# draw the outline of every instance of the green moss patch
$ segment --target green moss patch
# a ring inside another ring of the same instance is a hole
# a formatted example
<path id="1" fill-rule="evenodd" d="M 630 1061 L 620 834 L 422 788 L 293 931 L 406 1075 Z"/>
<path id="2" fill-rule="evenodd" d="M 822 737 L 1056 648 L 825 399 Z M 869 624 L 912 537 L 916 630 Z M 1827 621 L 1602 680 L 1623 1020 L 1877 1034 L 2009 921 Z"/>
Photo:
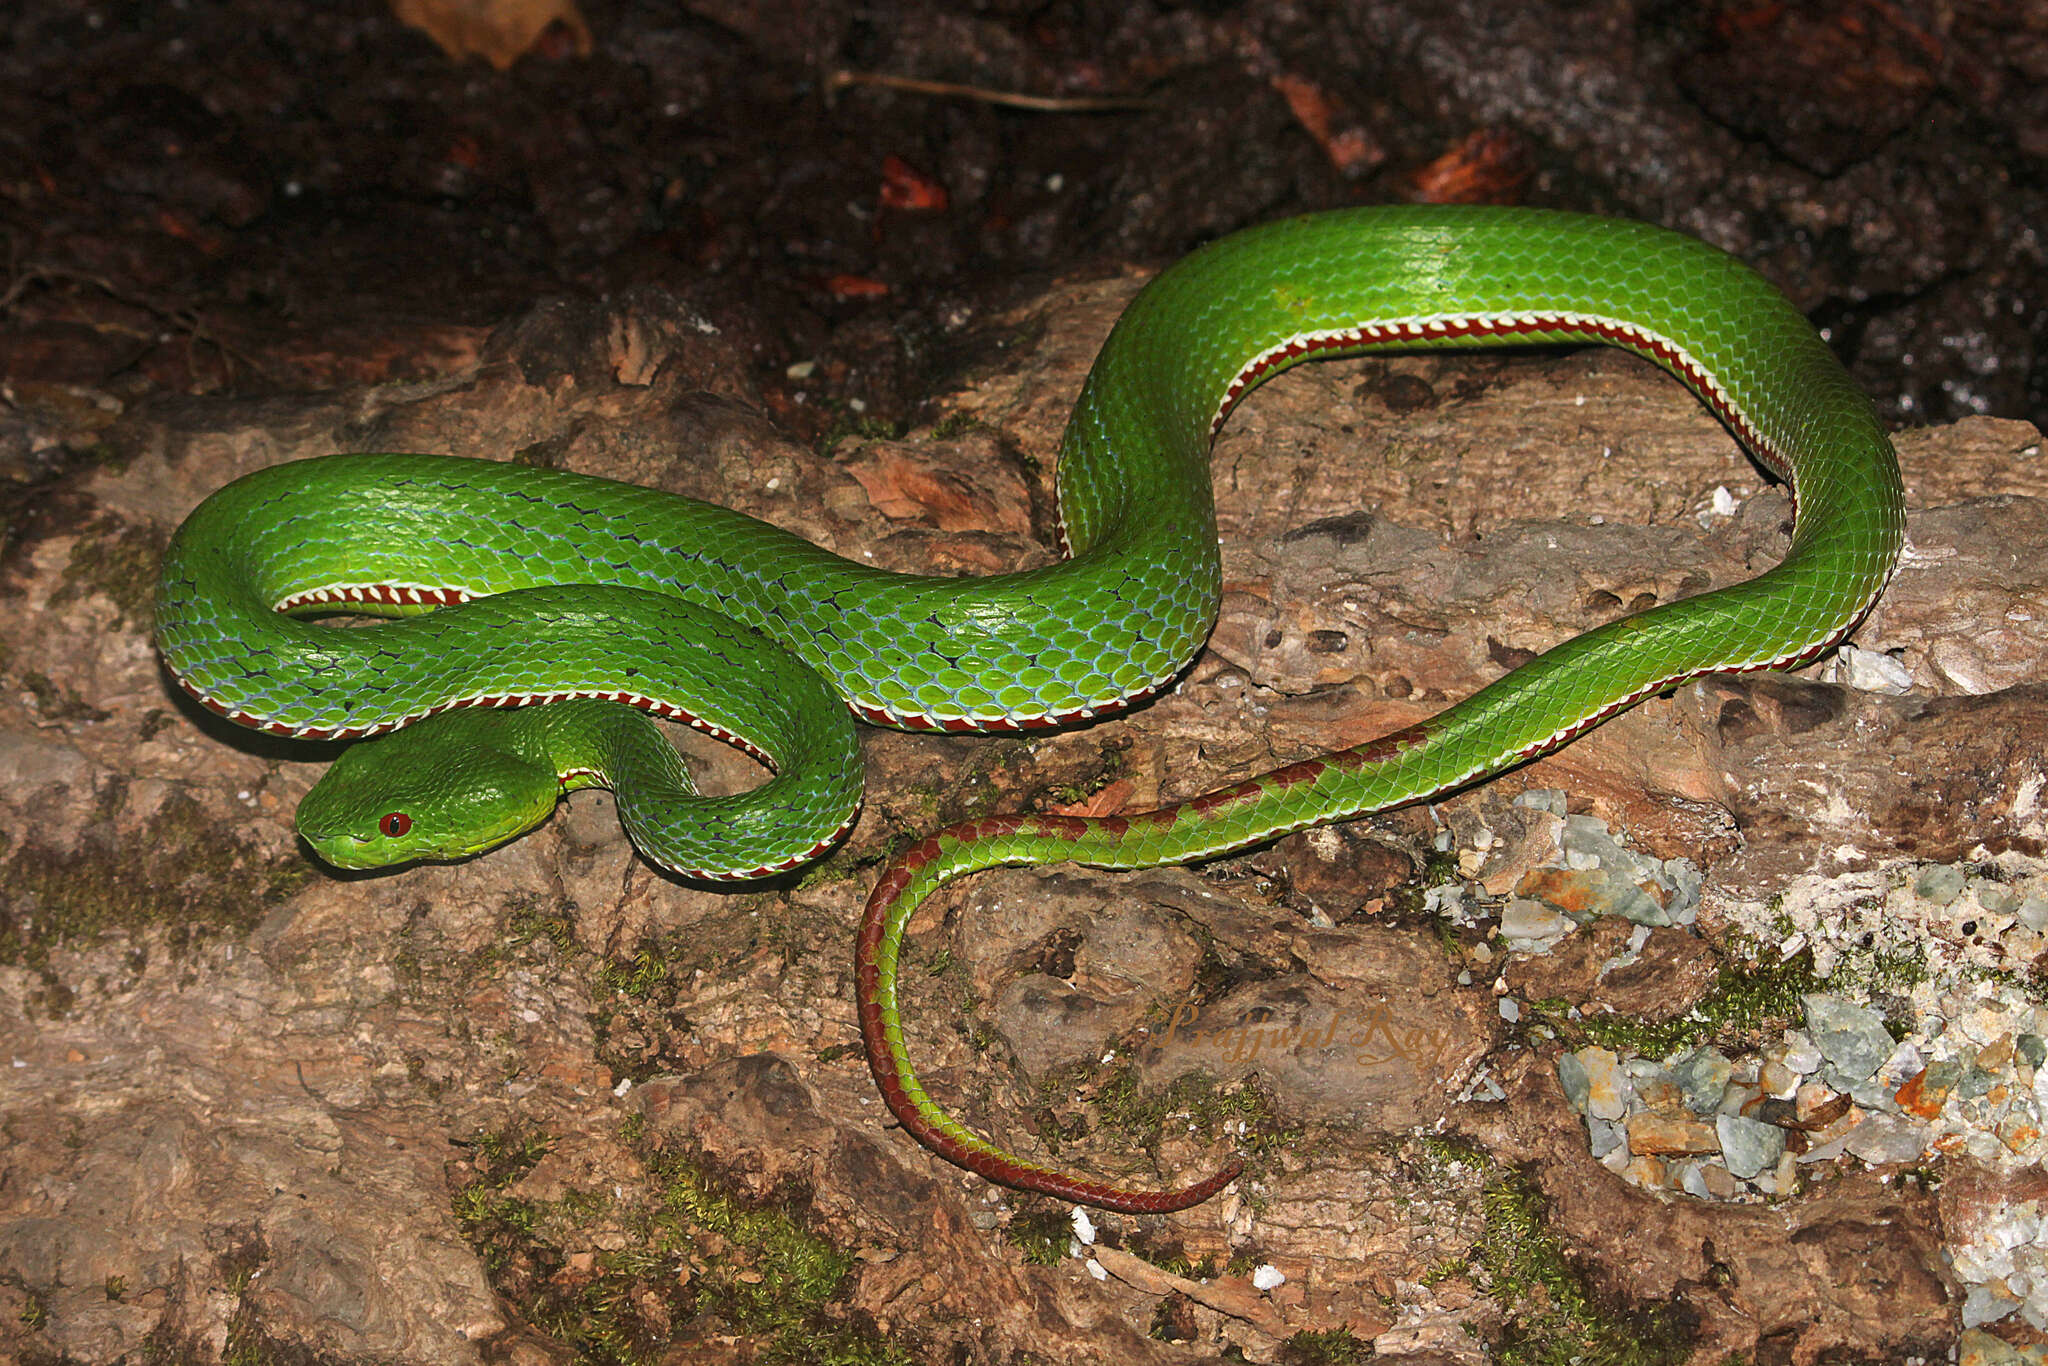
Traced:
<path id="1" fill-rule="evenodd" d="M 57 945 L 89 941 L 107 933 L 169 926 L 174 952 L 209 934 L 244 935 L 313 874 L 299 857 L 267 858 L 226 830 L 188 794 L 174 791 L 139 831 L 116 837 L 110 832 L 126 790 L 116 782 L 102 796 L 103 820 L 76 850 L 59 853 L 31 840 L 4 852 L 0 876 L 0 961 L 38 971 L 58 990 L 49 968 L 50 950 Z"/>
<path id="2" fill-rule="evenodd" d="M 1443 1139 L 1425 1140 L 1425 1150 L 1434 1161 L 1464 1164 L 1480 1173 L 1484 1231 L 1466 1261 L 1465 1272 L 1499 1304 L 1505 1321 L 1492 1358 L 1503 1366 L 1672 1366 L 1689 1358 L 1690 1325 L 1680 1309 L 1668 1305 L 1635 1310 L 1602 1302 L 1567 1256 L 1562 1239 L 1545 1224 L 1543 1202 L 1526 1177 L 1478 1150 Z"/>
<path id="3" fill-rule="evenodd" d="M 714 1338 L 744 1337 L 746 1345 L 721 1344 L 720 1351 L 750 1360 L 841 1366 L 905 1366 L 914 1359 L 841 1303 L 856 1259 L 807 1227 L 799 1197 L 757 1203 L 728 1190 L 705 1165 L 659 1145 L 637 1121 L 619 1132 L 646 1174 L 622 1196 L 573 1190 L 553 1202 L 522 1198 L 514 1188 L 553 1145 L 543 1133 L 511 1131 L 476 1136 L 476 1177 L 455 1194 L 454 1211 L 499 1294 L 536 1330 L 555 1338 L 584 1360 L 628 1366 L 672 1359 L 675 1349 Z M 609 1235 L 600 1251 L 591 1235 L 601 1229 Z"/>

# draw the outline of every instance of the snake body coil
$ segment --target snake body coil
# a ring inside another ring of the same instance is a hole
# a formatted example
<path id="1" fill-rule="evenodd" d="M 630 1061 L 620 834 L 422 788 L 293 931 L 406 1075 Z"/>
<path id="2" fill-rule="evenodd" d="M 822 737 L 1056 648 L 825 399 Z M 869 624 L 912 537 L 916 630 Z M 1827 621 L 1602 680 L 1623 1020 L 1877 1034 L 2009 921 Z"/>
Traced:
<path id="1" fill-rule="evenodd" d="M 1348 210 L 1270 224 L 1215 242 L 1159 276 L 1132 302 L 1089 374 L 1063 442 L 1057 481 L 1068 560 L 1038 570 L 967 580 L 892 574 L 850 562 L 731 510 L 577 475 L 430 456 L 340 456 L 260 470 L 215 494 L 179 530 L 163 567 L 156 639 L 173 676 L 211 710 L 274 733 L 366 736 L 437 717 L 349 754 L 300 826 L 324 856 L 367 864 L 473 852 L 545 816 L 556 785 L 502 794 L 553 763 L 552 784 L 629 786 L 658 760 L 612 705 L 591 706 L 553 737 L 459 735 L 439 712 L 593 697 L 680 718 L 753 747 L 778 769 L 769 785 L 701 815 L 663 799 L 632 834 L 654 860 L 698 876 L 742 876 L 796 865 L 837 839 L 858 809 L 860 765 L 847 714 L 902 727 L 983 731 L 1056 725 L 1123 707 L 1168 683 L 1206 641 L 1221 593 L 1208 443 L 1242 392 L 1305 358 L 1395 349 L 1604 342 L 1642 353 L 1683 379 L 1796 495 L 1798 518 L 1785 560 L 1757 577 L 1614 621 L 1563 643 L 1418 726 L 1149 813 L 1104 818 L 1004 815 L 943 830 L 898 856 L 869 898 L 856 959 L 861 1024 L 875 1078 L 907 1131 L 944 1156 L 1006 1183 L 1120 1210 L 1175 1209 L 1215 1192 L 1237 1168 L 1178 1192 L 1150 1195 L 1060 1175 L 988 1145 L 932 1104 L 904 1055 L 895 989 L 903 928 L 918 902 L 946 880 L 988 866 L 1069 860 L 1123 869 L 1183 861 L 1439 794 L 1552 748 L 1647 695 L 1703 673 L 1792 667 L 1840 642 L 1882 590 L 1902 543 L 1902 494 L 1894 453 L 1873 409 L 1802 316 L 1760 277 L 1714 247 L 1639 223 L 1529 210 L 1423 206 Z M 405 618 L 372 631 L 338 631 L 296 618 L 346 608 Z M 477 750 L 493 753 L 486 782 L 463 773 Z"/>

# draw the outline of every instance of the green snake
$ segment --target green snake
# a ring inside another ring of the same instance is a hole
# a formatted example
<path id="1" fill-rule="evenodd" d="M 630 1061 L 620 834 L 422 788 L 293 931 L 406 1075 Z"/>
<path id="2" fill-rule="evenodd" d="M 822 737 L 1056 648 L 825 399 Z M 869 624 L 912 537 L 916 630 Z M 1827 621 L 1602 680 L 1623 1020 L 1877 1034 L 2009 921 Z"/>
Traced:
<path id="1" fill-rule="evenodd" d="M 172 677 L 209 711 L 278 735 L 382 739 L 348 749 L 300 807 L 301 834 L 330 863 L 359 867 L 473 854 L 545 820 L 562 790 L 599 783 L 619 791 L 622 820 L 647 858 L 685 875 L 724 880 L 793 868 L 831 847 L 859 812 L 861 764 L 851 717 L 912 730 L 994 731 L 1047 727 L 1112 713 L 1169 685 L 1202 647 L 1218 612 L 1221 573 L 1207 450 L 1216 430 L 1248 388 L 1306 358 L 1422 348 L 1604 342 L 1643 354 L 1681 378 L 1794 494 L 1797 518 L 1784 560 L 1759 576 L 1612 621 L 1554 647 L 1432 718 L 1356 747 L 1305 760 L 1154 812 L 1094 818 L 1020 813 L 957 824 L 901 852 L 874 887 L 857 940 L 857 1009 L 873 1075 L 906 1131 L 940 1155 L 999 1182 L 1116 1210 L 1180 1209 L 1222 1189 L 1239 1164 L 1178 1192 L 1136 1192 L 1035 1166 L 977 1137 L 931 1101 L 906 1058 L 898 1006 L 899 945 L 914 907 L 950 878 L 997 865 L 1059 862 L 1134 869 L 1224 854 L 1286 833 L 1433 797 L 1547 751 L 1647 696 L 1706 673 L 1795 667 L 1842 641 L 1885 586 L 1903 540 L 1902 490 L 1894 453 L 1877 414 L 1809 324 L 1774 288 L 1727 253 L 1640 223 L 1534 210 L 1406 205 L 1338 211 L 1274 223 L 1222 238 L 1160 274 L 1133 300 L 1087 376 L 1063 441 L 1057 476 L 1063 561 L 979 580 L 902 575 L 849 561 L 731 509 L 566 472 L 426 455 L 340 455 L 260 469 L 210 496 L 176 533 L 162 567 L 155 639 Z M 737 797 L 699 798 L 648 711 L 741 743 L 774 770 L 766 785 Z M 305 619 L 344 610 L 395 618 L 365 631 Z"/>

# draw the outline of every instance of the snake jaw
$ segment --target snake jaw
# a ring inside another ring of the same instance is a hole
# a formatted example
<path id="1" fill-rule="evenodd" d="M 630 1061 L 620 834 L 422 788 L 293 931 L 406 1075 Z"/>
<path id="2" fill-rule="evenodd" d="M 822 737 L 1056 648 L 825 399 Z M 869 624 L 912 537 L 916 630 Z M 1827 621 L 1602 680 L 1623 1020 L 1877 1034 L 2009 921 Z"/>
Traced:
<path id="1" fill-rule="evenodd" d="M 377 828 L 382 816 L 364 817 L 336 829 L 317 809 L 309 819 L 306 805 L 315 795 L 311 793 L 302 802 L 297 824 L 300 835 L 322 861 L 335 868 L 354 871 L 394 867 L 419 862 L 452 862 L 482 854 L 539 826 L 554 809 L 552 796 L 544 808 L 522 807 L 503 820 L 484 826 L 467 826 L 453 830 L 417 820 L 403 836 L 387 836 Z"/>
<path id="2" fill-rule="evenodd" d="M 373 842 L 345 832 L 338 835 L 316 836 L 301 830 L 301 836 L 322 862 L 342 871 L 361 871 L 398 866 L 420 860 L 405 857 L 393 858 L 374 849 Z"/>
<path id="3" fill-rule="evenodd" d="M 430 835 L 426 840 L 386 837 L 380 833 L 360 834 L 353 830 L 334 831 L 309 828 L 302 817 L 298 832 L 322 861 L 340 870 L 357 871 L 396 867 L 422 862 L 454 862 L 481 854 L 523 834 L 540 824 L 553 808 L 549 809 L 521 822 L 481 833 L 467 832 L 461 838 L 436 840 Z"/>

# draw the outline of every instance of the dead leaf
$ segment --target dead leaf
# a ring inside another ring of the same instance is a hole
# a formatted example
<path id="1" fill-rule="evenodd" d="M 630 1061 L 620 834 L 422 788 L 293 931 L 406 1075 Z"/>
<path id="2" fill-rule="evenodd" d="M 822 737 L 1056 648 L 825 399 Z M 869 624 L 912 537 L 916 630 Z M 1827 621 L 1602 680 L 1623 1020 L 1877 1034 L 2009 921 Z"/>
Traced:
<path id="1" fill-rule="evenodd" d="M 904 211 L 923 212 L 941 212 L 949 206 L 949 197 L 943 186 L 898 157 L 885 155 L 882 167 L 883 180 L 879 199 L 883 207 Z"/>
<path id="2" fill-rule="evenodd" d="M 1385 158 L 1384 149 L 1361 127 L 1350 121 L 1340 122 L 1341 112 L 1336 103 L 1319 85 L 1305 78 L 1289 74 L 1280 74 L 1272 78 L 1272 85 L 1284 98 L 1297 121 L 1323 149 L 1335 170 L 1349 178 L 1357 178 L 1376 168 Z"/>
<path id="3" fill-rule="evenodd" d="M 1514 203 L 1527 176 L 1526 158 L 1522 144 L 1514 133 L 1503 128 L 1475 131 L 1456 146 L 1412 175 L 1418 200 L 1431 203 Z"/>
<path id="4" fill-rule="evenodd" d="M 392 12 L 400 21 L 426 33 L 457 63 L 478 54 L 500 71 L 509 69 L 519 57 L 533 50 L 555 25 L 572 44 L 576 56 L 588 56 L 592 49 L 592 36 L 573 0 L 390 0 Z"/>
<path id="5" fill-rule="evenodd" d="M 841 273 L 829 277 L 824 281 L 825 288 L 835 297 L 846 300 L 885 297 L 891 292 L 889 284 L 871 278 L 848 273 Z"/>
<path id="6" fill-rule="evenodd" d="M 1028 496 L 1021 482 L 1007 480 L 995 485 L 962 477 L 943 462 L 928 458 L 920 451 L 894 443 L 880 442 L 865 446 L 846 461 L 844 468 L 859 482 L 875 509 L 893 520 L 920 522 L 946 532 L 995 532 L 1021 535 L 1029 533 Z"/>
<path id="7" fill-rule="evenodd" d="M 1135 785 L 1129 778 L 1119 778 L 1080 802 L 1048 807 L 1052 814 L 1098 817 L 1116 814 L 1124 809 L 1135 793 Z"/>

